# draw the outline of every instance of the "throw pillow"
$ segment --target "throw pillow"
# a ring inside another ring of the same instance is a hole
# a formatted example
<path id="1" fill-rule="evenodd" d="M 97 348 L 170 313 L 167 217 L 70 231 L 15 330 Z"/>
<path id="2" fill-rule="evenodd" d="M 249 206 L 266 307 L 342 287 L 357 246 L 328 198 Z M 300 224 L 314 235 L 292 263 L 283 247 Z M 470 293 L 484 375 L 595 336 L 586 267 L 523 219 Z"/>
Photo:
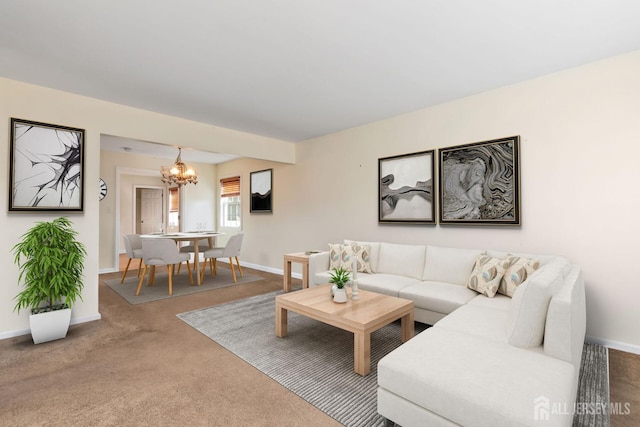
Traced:
<path id="1" fill-rule="evenodd" d="M 329 259 L 330 263 L 329 268 L 330 270 L 342 267 L 342 259 L 343 245 L 339 244 L 329 244 Z"/>
<path id="2" fill-rule="evenodd" d="M 373 273 L 370 264 L 370 246 L 356 243 L 352 243 L 351 245 L 346 245 L 342 248 L 347 254 L 347 256 L 343 256 L 343 266 L 349 271 L 352 271 L 353 267 L 353 260 L 357 261 L 357 271 L 360 272 Z M 351 261 L 344 264 L 346 258 L 348 258 Z"/>
<path id="3" fill-rule="evenodd" d="M 501 281 L 497 292 L 512 298 L 518 285 L 522 284 L 533 272 L 539 268 L 540 264 L 539 260 L 515 256 L 507 256 L 503 263 L 504 269 L 504 275 Z"/>
<path id="4" fill-rule="evenodd" d="M 503 259 L 495 258 L 485 255 L 480 255 L 477 259 L 470 277 L 467 282 L 467 288 L 468 288 L 485 295 L 489 297 L 494 297 L 498 290 L 502 278 L 504 274 Z"/>

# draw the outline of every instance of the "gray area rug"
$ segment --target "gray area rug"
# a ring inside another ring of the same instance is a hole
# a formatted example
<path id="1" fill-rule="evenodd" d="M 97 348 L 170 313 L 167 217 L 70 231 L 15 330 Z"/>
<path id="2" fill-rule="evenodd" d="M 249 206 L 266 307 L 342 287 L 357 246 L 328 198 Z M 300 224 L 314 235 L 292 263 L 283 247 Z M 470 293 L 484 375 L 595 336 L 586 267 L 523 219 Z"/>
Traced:
<path id="1" fill-rule="evenodd" d="M 105 280 L 104 282 L 112 289 L 131 304 L 137 304 L 206 291 L 231 286 L 235 284 L 230 269 L 222 268 L 218 267 L 217 276 L 211 276 L 207 271 L 200 286 L 190 285 L 187 270 L 184 265 L 180 273 L 174 276 L 173 281 L 173 296 L 168 295 L 168 273 L 156 274 L 154 286 L 147 286 L 147 277 L 145 280 L 139 296 L 134 296 L 139 282 L 135 275 L 129 275 L 121 285 L 119 279 Z M 239 284 L 263 280 L 260 276 L 249 274 L 245 272 L 243 278 L 237 271 L 237 283 Z M 196 284 L 196 277 L 194 273 L 193 278 Z"/>
<path id="2" fill-rule="evenodd" d="M 573 426 L 578 427 L 586 426 L 593 427 L 610 427 L 610 417 L 609 406 L 610 402 L 608 374 L 608 349 L 603 346 L 594 344 L 586 343 L 583 350 L 576 403 L 576 407 L 581 409 L 575 412 Z M 595 409 L 600 408 L 604 410 Z"/>
<path id="3" fill-rule="evenodd" d="M 275 337 L 275 296 L 283 292 L 278 291 L 229 303 L 179 314 L 179 318 L 344 425 L 351 427 L 375 427 L 384 425 L 384 420 L 377 412 L 376 390 L 377 386 L 377 361 L 401 344 L 400 322 L 395 322 L 373 333 L 371 339 L 371 353 L 372 369 L 370 375 L 363 377 L 353 372 L 353 334 L 291 312 L 288 313 L 288 337 L 282 338 Z M 593 371 L 581 377 L 579 399 L 589 399 L 595 395 L 608 397 L 606 350 L 603 363 L 601 351 L 593 351 L 593 356 L 589 356 L 588 369 Z M 578 420 L 577 426 L 605 426 L 590 420 Z M 416 335 L 428 326 L 416 323 Z M 585 353 L 592 354 L 592 347 L 599 347 L 587 343 Z M 606 384 L 606 394 L 602 389 Z"/>

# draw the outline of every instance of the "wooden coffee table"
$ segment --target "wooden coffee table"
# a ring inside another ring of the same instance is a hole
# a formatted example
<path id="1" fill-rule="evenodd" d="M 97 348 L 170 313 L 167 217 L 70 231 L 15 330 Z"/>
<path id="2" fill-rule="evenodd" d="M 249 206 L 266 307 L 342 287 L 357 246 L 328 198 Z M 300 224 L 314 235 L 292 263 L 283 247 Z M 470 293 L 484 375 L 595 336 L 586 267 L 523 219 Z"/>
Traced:
<path id="1" fill-rule="evenodd" d="M 414 305 L 413 301 L 361 290 L 359 292 L 359 300 L 354 301 L 349 299 L 346 303 L 334 303 L 330 293 L 330 285 L 326 284 L 285 294 L 277 295 L 276 300 L 276 336 L 281 337 L 287 336 L 287 314 L 289 310 L 336 327 L 354 333 L 354 369 L 356 373 L 364 376 L 369 374 L 371 370 L 371 333 L 391 323 L 396 320 L 401 318 L 402 341 L 406 342 L 414 336 Z"/>

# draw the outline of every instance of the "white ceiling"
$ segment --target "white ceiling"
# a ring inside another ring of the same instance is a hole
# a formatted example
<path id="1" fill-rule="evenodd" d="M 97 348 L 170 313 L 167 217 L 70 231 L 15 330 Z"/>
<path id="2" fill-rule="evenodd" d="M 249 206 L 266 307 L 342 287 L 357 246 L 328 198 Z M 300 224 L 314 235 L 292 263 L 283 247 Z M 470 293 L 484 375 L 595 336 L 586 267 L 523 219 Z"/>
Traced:
<path id="1" fill-rule="evenodd" d="M 124 152 L 161 158 L 172 160 L 166 163 L 168 167 L 176 160 L 179 148 L 156 143 L 131 139 L 108 135 L 101 135 L 101 150 L 117 152 Z M 181 153 L 181 158 L 184 163 L 195 162 L 213 164 L 229 161 L 238 158 L 239 156 L 221 153 L 205 152 L 192 149 L 188 147 L 183 147 Z"/>
<path id="2" fill-rule="evenodd" d="M 640 2 L 636 0 L 189 0 L 55 0 L 0 0 L 0 76 L 136 107 L 293 142 L 297 142 L 620 54 L 640 49 Z"/>

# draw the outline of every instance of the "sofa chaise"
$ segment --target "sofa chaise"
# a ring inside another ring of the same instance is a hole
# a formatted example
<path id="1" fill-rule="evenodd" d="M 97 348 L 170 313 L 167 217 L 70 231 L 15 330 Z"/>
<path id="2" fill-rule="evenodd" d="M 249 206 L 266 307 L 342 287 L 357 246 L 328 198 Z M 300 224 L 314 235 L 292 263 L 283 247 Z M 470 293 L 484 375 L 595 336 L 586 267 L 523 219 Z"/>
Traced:
<path id="1" fill-rule="evenodd" d="M 350 266 L 356 258 L 358 286 L 362 289 L 414 300 L 415 320 L 432 326 L 381 359 L 378 365 L 378 412 L 387 419 L 405 427 L 469 425 L 478 426 L 571 426 L 586 326 L 586 312 L 584 284 L 580 268 L 563 257 L 550 255 L 513 254 L 491 249 L 464 249 L 425 245 L 409 245 L 381 242 L 359 242 L 347 240 L 338 245 L 329 245 L 331 250 L 311 255 L 309 261 L 309 286 L 327 283 L 331 267 L 338 265 Z"/>

